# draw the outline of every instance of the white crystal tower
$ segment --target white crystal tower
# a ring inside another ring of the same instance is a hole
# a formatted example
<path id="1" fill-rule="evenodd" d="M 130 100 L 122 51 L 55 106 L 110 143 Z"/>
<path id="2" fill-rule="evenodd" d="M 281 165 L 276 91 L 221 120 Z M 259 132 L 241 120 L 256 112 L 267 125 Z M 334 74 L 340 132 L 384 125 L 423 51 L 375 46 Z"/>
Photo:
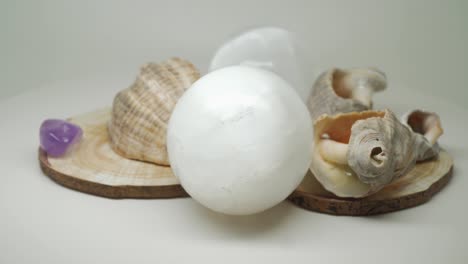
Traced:
<path id="1" fill-rule="evenodd" d="M 262 28 L 256 28 L 245 32 L 224 43 L 217 51 L 212 59 L 210 67 L 210 71 L 233 65 L 245 65 L 257 67 L 272 71 L 287 81 L 292 85 L 304 102 L 306 101 L 311 90 L 313 81 L 312 70 L 305 52 L 300 46 L 298 41 L 294 34 L 284 29 L 275 27 L 264 27 Z"/>

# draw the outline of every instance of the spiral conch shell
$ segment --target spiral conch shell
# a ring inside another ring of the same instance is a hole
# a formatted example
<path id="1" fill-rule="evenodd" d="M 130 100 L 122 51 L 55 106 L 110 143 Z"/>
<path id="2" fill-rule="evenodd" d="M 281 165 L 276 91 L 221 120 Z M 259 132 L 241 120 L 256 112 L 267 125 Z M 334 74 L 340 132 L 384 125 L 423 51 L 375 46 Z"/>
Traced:
<path id="1" fill-rule="evenodd" d="M 159 64 L 153 63 L 149 63 L 143 66 L 135 81 L 129 88 L 118 93 L 114 99 L 111 119 L 108 125 L 108 129 L 112 148 L 119 154 L 128 158 L 155 163 L 162 165 L 169 165 L 168 155 L 166 148 L 166 130 L 168 121 L 177 101 L 182 95 L 196 80 L 200 78 L 200 74 L 193 64 L 188 61 L 178 58 L 172 58 Z"/>
<path id="2" fill-rule="evenodd" d="M 439 150 L 435 142 L 442 133 L 435 133 L 432 129 L 441 129 L 440 122 L 431 121 L 430 129 L 427 125 L 427 130 L 420 133 L 412 131 L 411 126 L 419 126 L 418 122 L 405 124 L 401 123 L 389 109 L 382 111 L 369 111 L 345 113 L 333 116 L 323 115 L 314 123 L 314 138 L 315 144 L 311 169 L 315 176 L 326 189 L 341 197 L 363 197 L 376 192 L 391 182 L 401 177 L 414 167 L 416 162 L 434 157 Z M 430 141 L 427 137 L 433 137 L 434 141 Z"/>
<path id="3" fill-rule="evenodd" d="M 403 115 L 401 119 L 402 123 L 408 126 L 415 134 L 415 140 L 419 150 L 420 148 L 420 156 L 417 160 L 423 160 L 431 158 L 437 155 L 440 150 L 439 144 L 437 143 L 437 139 L 443 134 L 443 130 L 441 124 L 439 116 L 436 113 L 422 110 L 413 110 Z"/>
<path id="4" fill-rule="evenodd" d="M 325 114 L 331 115 L 356 111 L 357 112 L 367 110 L 372 108 L 372 96 L 374 92 L 378 92 L 384 90 L 387 85 L 386 77 L 384 73 L 375 68 L 354 68 L 346 70 L 333 68 L 323 73 L 319 76 L 314 85 L 313 90 L 308 100 L 307 105 L 311 114 L 312 120 L 316 120 L 320 115 Z"/>

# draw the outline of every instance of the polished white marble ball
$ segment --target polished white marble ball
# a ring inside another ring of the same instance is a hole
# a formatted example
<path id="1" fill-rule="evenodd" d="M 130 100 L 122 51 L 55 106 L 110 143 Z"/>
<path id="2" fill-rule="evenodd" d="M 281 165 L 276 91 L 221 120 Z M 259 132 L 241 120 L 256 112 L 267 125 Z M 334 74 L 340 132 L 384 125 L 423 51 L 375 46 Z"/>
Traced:
<path id="1" fill-rule="evenodd" d="M 185 189 L 196 201 L 215 211 L 227 214 L 242 215 L 251 214 L 263 211 L 283 201 L 300 183 L 308 169 L 311 158 L 312 136 L 312 126 L 308 110 L 290 84 L 272 72 L 248 66 L 232 66 L 211 72 L 200 79 L 180 98 L 169 121 L 167 133 L 167 145 L 171 167 Z"/>

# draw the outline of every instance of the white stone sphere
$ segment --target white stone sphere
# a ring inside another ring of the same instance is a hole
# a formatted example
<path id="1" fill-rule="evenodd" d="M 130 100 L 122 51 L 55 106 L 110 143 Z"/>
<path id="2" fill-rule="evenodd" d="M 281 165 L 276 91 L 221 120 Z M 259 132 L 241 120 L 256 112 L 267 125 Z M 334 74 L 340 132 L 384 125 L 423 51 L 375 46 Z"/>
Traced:
<path id="1" fill-rule="evenodd" d="M 211 61 L 210 67 L 210 71 L 234 65 L 245 65 L 257 67 L 272 71 L 290 83 L 305 103 L 313 87 L 314 77 L 310 61 L 308 55 L 302 47 L 297 37 L 291 32 L 281 28 L 275 27 L 261 27 L 246 31 L 227 41 L 217 50 Z"/>
<path id="2" fill-rule="evenodd" d="M 170 163 L 175 175 L 179 178 L 182 186 L 196 201 L 213 210 L 221 213 L 239 215 L 251 214 L 263 211 L 283 201 L 299 184 L 308 170 L 311 159 L 312 137 L 312 125 L 308 110 L 290 84 L 272 72 L 248 66 L 232 66 L 209 73 L 200 79 L 180 98 L 170 118 L 167 133 L 167 144 Z"/>

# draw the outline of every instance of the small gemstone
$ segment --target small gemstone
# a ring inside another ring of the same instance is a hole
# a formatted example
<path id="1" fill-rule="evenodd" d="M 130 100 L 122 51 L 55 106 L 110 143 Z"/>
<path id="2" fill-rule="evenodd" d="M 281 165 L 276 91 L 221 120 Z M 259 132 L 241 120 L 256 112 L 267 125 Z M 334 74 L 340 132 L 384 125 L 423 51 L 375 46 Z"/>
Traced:
<path id="1" fill-rule="evenodd" d="M 83 133 L 81 128 L 76 125 L 63 120 L 55 119 L 49 119 L 44 121 L 41 125 L 40 130 L 40 144 L 42 149 L 49 155 L 55 157 L 63 156 L 70 150 L 72 146 L 79 142 L 81 138 Z"/>

